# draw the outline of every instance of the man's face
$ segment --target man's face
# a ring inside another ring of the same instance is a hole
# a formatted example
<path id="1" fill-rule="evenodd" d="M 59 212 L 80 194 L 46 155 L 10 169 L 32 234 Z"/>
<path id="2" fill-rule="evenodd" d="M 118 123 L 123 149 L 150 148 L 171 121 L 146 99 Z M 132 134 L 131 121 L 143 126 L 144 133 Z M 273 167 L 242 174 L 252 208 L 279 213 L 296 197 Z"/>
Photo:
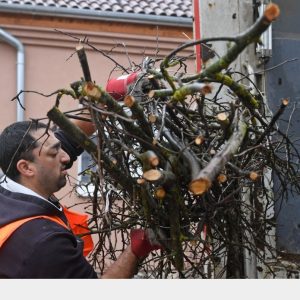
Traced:
<path id="1" fill-rule="evenodd" d="M 32 153 L 33 153 L 34 159 L 32 163 L 34 167 L 35 173 L 33 179 L 35 186 L 35 190 L 41 195 L 47 198 L 54 193 L 61 189 L 66 183 L 66 178 L 67 172 L 65 169 L 66 164 L 69 162 L 70 158 L 68 154 L 62 150 L 60 141 L 55 137 L 53 133 L 49 131 L 49 135 L 42 135 L 45 131 L 44 129 L 40 129 L 35 132 L 30 133 L 34 138 L 38 139 L 38 144 L 39 146 L 34 149 Z"/>

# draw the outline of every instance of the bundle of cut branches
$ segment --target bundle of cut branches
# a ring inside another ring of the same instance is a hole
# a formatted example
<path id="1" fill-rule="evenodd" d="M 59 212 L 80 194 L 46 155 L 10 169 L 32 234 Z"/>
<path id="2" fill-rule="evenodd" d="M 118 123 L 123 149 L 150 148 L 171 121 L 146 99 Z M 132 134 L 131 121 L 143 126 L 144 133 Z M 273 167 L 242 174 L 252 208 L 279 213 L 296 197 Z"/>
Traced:
<path id="1" fill-rule="evenodd" d="M 164 248 L 142 263 L 143 276 L 159 278 L 177 276 L 184 278 L 191 277 L 221 277 L 225 270 L 228 277 L 241 277 L 243 256 L 245 249 L 255 254 L 263 263 L 267 264 L 266 253 L 272 253 L 272 245 L 266 238 L 274 226 L 273 217 L 269 212 L 274 203 L 272 193 L 270 171 L 279 179 L 281 188 L 278 192 L 284 200 L 290 188 L 299 193 L 299 184 L 297 179 L 299 154 L 286 133 L 281 132 L 276 123 L 284 113 L 289 100 L 283 99 L 278 111 L 271 115 L 264 98 L 258 90 L 250 89 L 247 75 L 236 74 L 229 66 L 249 44 L 259 42 L 260 36 L 279 15 L 278 5 L 270 4 L 262 17 L 255 22 L 251 28 L 235 37 L 214 38 L 189 42 L 176 49 L 162 60 L 151 60 L 140 69 L 139 84 L 132 86 L 123 102 L 118 102 L 91 79 L 83 42 L 76 48 L 84 75 L 83 79 L 71 85 L 71 91 L 60 90 L 56 104 L 48 113 L 48 118 L 71 136 L 90 154 L 93 162 L 86 171 L 94 188 L 90 198 L 90 210 L 92 214 L 91 231 L 99 239 L 90 260 L 103 272 L 108 259 L 115 259 L 129 242 L 129 230 L 138 226 L 152 228 Z M 231 44 L 226 54 L 198 73 L 190 76 L 185 73 L 185 59 L 178 55 L 181 50 L 212 41 L 223 41 Z M 66 115 L 59 110 L 59 100 L 65 94 L 70 95 L 79 101 L 89 113 L 87 117 L 97 128 L 95 139 L 90 139 L 70 122 Z M 175 65 L 179 71 L 174 74 L 170 71 Z M 223 261 L 224 268 L 218 269 Z"/>

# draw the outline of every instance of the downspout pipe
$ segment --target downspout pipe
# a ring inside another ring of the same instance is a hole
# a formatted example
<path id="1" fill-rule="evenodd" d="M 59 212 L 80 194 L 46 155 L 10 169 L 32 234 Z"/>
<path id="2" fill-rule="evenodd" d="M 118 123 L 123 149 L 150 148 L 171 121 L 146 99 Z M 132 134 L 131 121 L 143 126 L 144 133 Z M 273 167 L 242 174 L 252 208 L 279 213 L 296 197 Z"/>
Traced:
<path id="1" fill-rule="evenodd" d="M 24 90 L 25 72 L 24 63 L 25 62 L 24 47 L 22 43 L 16 38 L 6 31 L 0 28 L 0 39 L 7 43 L 13 47 L 17 50 L 17 95 L 20 91 Z M 24 102 L 24 93 L 19 94 L 19 101 L 20 102 L 16 101 L 17 105 L 17 121 L 23 121 L 24 119 L 24 111 L 23 107 L 25 107 Z"/>

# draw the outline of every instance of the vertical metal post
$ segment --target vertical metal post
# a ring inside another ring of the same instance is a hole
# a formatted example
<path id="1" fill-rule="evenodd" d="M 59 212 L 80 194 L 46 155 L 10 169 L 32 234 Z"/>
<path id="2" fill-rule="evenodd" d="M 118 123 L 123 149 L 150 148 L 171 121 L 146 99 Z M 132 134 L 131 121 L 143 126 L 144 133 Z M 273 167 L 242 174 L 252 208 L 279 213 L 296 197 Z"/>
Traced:
<path id="1" fill-rule="evenodd" d="M 200 16 L 200 0 L 193 0 L 192 4 L 193 6 L 193 13 L 194 15 L 193 26 L 194 40 L 200 40 L 201 38 Z M 196 45 L 195 47 L 196 59 L 196 71 L 199 72 L 201 71 L 201 47 L 200 45 Z"/>
<path id="2" fill-rule="evenodd" d="M 253 0 L 193 0 L 194 18 L 194 39 L 227 36 L 235 36 L 244 31 L 252 25 L 254 20 L 253 19 Z M 256 64 L 255 46 L 249 46 L 240 55 L 238 59 L 232 64 L 232 69 L 238 72 L 245 72 L 245 64 L 249 67 Z M 257 278 L 257 266 L 256 257 L 253 252 L 244 251 L 244 277 L 249 278 Z M 227 51 L 227 43 L 217 42 L 209 46 L 220 56 L 224 55 Z M 197 71 L 201 71 L 201 49 L 196 49 Z M 214 62 L 214 58 L 210 58 L 203 61 L 202 67 L 204 67 Z M 242 201 L 249 202 L 249 197 L 245 196 Z M 248 236 L 248 241 L 253 244 L 255 242 Z M 205 55 L 203 51 L 202 56 Z"/>

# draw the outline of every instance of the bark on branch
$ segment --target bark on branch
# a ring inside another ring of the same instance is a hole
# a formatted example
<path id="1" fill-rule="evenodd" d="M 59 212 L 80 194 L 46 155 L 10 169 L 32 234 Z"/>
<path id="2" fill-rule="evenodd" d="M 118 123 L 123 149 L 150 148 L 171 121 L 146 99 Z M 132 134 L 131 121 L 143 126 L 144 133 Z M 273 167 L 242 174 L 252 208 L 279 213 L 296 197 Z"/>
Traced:
<path id="1" fill-rule="evenodd" d="M 209 190 L 212 185 L 212 183 L 218 175 L 221 172 L 225 165 L 238 150 L 246 134 L 247 130 L 247 125 L 243 114 L 239 115 L 241 116 L 236 116 L 236 125 L 233 132 L 231 136 L 227 142 L 224 146 L 210 161 L 205 168 L 201 170 L 199 174 L 190 182 L 189 188 L 192 193 L 196 195 L 202 195 Z"/>
<path id="2" fill-rule="evenodd" d="M 81 129 L 76 126 L 55 106 L 50 110 L 48 111 L 47 115 L 49 119 L 65 132 L 66 135 L 70 137 L 70 139 L 74 140 L 86 151 L 92 156 L 95 161 L 99 160 L 98 159 L 98 151 L 97 147 L 94 143 Z M 131 194 L 133 193 L 133 182 L 130 177 L 126 176 L 114 163 L 114 162 L 107 157 L 104 153 L 101 153 L 101 158 L 104 167 L 117 182 Z"/>

